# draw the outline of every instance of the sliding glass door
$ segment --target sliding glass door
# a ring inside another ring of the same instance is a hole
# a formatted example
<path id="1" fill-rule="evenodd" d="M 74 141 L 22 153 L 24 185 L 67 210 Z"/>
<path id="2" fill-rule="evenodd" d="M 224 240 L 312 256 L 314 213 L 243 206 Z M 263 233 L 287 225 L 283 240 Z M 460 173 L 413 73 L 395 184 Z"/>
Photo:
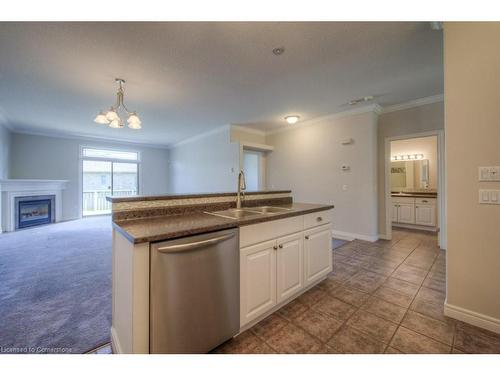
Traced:
<path id="1" fill-rule="evenodd" d="M 123 158 L 125 152 L 119 152 L 113 155 L 113 151 L 107 150 L 88 149 L 84 148 L 82 155 L 82 212 L 83 216 L 99 215 L 111 213 L 111 205 L 106 199 L 107 196 L 132 196 L 138 194 L 138 179 L 139 173 L 137 156 L 135 161 L 116 161 L 116 157 Z M 106 156 L 114 156 L 114 159 L 106 158 Z M 135 156 L 126 155 L 129 159 Z"/>

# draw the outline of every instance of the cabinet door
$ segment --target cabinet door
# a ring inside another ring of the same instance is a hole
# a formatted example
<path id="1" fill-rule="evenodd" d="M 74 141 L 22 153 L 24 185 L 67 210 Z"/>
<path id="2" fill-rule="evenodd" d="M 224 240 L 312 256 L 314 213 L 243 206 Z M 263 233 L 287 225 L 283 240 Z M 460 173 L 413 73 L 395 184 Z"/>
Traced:
<path id="1" fill-rule="evenodd" d="M 332 270 L 332 235 L 330 225 L 326 225 L 309 230 L 304 232 L 304 277 L 305 287 L 324 277 Z"/>
<path id="2" fill-rule="evenodd" d="M 277 264 L 277 302 L 279 303 L 300 291 L 304 287 L 303 278 L 303 237 L 302 233 L 300 233 L 278 239 Z"/>
<path id="3" fill-rule="evenodd" d="M 392 203 L 392 222 L 398 222 L 398 204 L 396 203 Z"/>
<path id="4" fill-rule="evenodd" d="M 260 244 L 240 249 L 240 327 L 261 315 L 273 307 L 276 303 L 276 250 L 277 246 L 275 240 L 271 240 Z"/>
<path id="5" fill-rule="evenodd" d="M 436 209 L 435 205 L 417 204 L 415 210 L 415 214 L 416 218 L 415 223 L 419 225 L 434 226 L 436 225 Z"/>
<path id="6" fill-rule="evenodd" d="M 412 203 L 399 203 L 398 216 L 398 222 L 400 223 L 415 224 L 415 205 Z"/>

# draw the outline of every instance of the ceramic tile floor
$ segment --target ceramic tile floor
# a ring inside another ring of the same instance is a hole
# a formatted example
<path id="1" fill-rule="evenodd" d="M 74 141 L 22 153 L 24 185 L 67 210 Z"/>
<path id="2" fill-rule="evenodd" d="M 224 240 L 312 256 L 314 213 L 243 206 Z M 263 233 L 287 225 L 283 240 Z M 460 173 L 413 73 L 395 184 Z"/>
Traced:
<path id="1" fill-rule="evenodd" d="M 436 234 L 396 229 L 393 233 L 393 240 L 372 243 L 355 240 L 334 250 L 334 269 L 327 279 L 253 327 L 215 349 L 214 353 L 388 353 L 394 354 L 409 353 L 500 353 L 500 335 L 443 316 L 443 305 L 445 298 L 445 252 L 438 249 Z"/>

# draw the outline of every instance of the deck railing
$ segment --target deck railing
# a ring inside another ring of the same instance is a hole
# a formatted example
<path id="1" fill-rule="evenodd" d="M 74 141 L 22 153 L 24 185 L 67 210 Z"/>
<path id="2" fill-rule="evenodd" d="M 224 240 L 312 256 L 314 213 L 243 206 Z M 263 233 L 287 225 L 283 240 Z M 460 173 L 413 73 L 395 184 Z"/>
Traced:
<path id="1" fill-rule="evenodd" d="M 106 200 L 106 196 L 112 195 L 108 190 L 94 190 L 90 191 L 83 191 L 83 212 L 84 216 L 89 215 L 103 214 L 111 212 L 111 203 Z M 137 194 L 136 190 L 129 189 L 127 190 L 116 190 L 113 192 L 113 196 L 132 196 Z"/>

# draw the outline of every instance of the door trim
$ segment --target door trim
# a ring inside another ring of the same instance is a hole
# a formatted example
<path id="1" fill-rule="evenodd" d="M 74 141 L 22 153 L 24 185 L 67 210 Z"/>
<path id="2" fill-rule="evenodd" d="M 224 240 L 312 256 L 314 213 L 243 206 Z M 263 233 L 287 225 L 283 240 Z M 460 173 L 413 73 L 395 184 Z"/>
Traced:
<path id="1" fill-rule="evenodd" d="M 387 240 L 392 240 L 392 219 L 390 200 L 391 202 L 390 173 L 390 142 L 392 141 L 416 138 L 432 136 L 437 136 L 437 149 L 438 181 L 438 194 L 436 207 L 438 210 L 438 224 L 439 228 L 438 237 L 438 244 L 441 249 L 446 249 L 447 245 L 447 230 L 446 199 L 446 180 L 445 147 L 445 135 L 444 130 L 434 130 L 425 132 L 409 134 L 385 138 L 384 164 L 385 168 L 384 188 L 385 194 L 384 198 L 385 202 L 385 226 L 386 232 L 384 236 L 380 236 Z"/>

